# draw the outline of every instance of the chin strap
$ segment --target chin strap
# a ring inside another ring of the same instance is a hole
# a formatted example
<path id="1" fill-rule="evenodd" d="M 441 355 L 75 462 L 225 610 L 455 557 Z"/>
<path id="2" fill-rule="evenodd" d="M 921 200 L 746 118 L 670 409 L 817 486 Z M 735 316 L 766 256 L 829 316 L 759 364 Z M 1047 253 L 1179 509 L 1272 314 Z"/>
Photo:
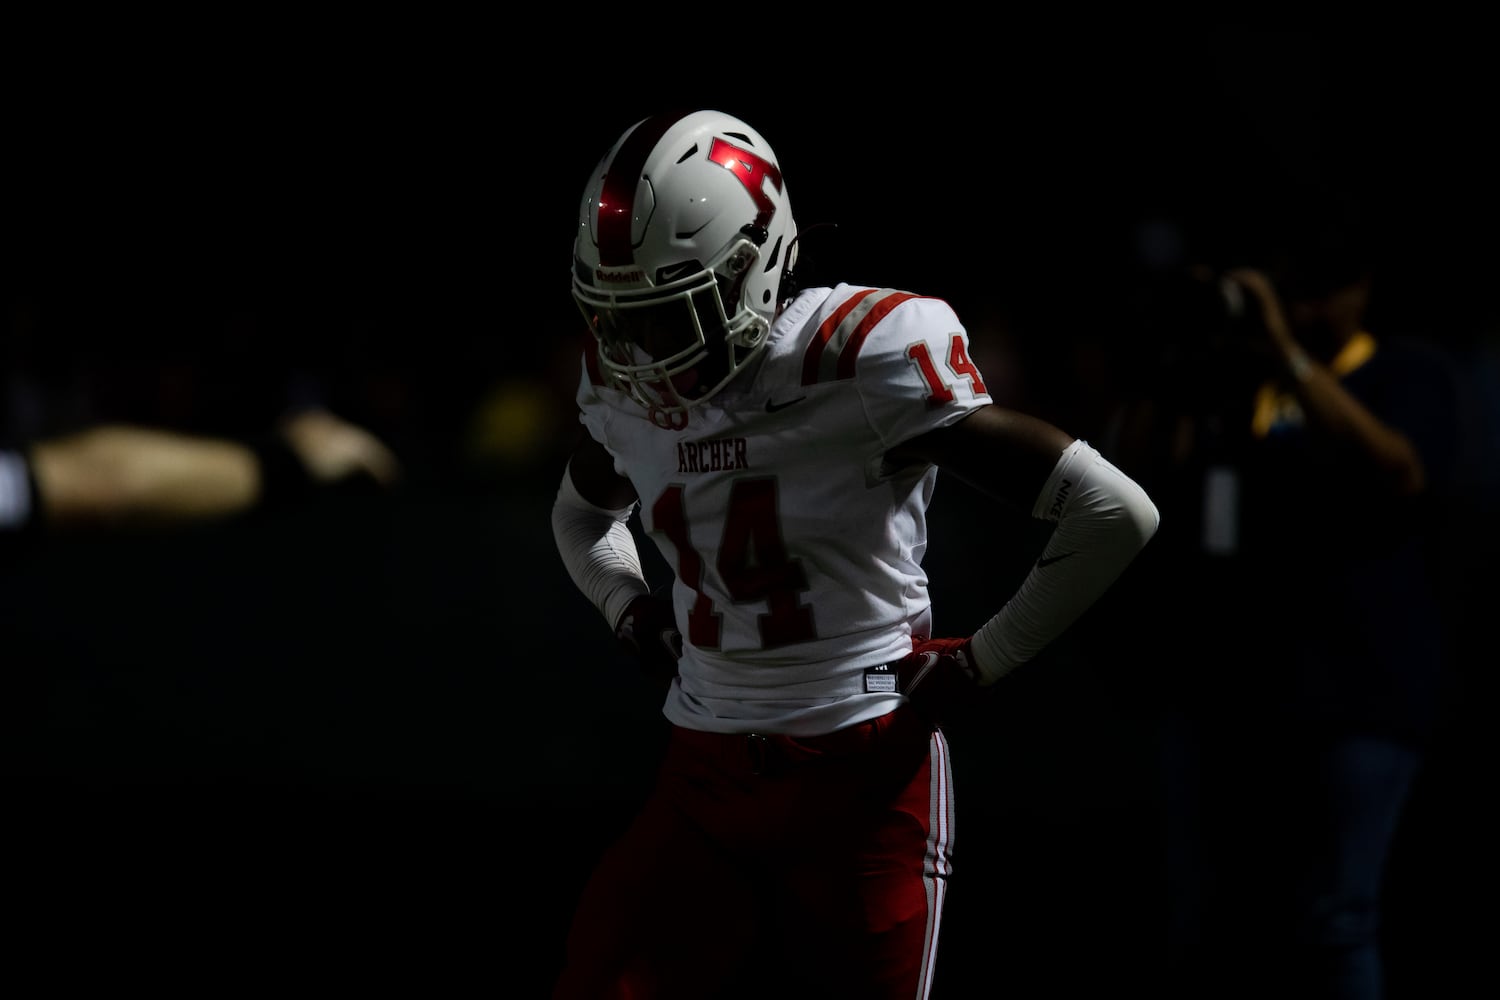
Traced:
<path id="1" fill-rule="evenodd" d="M 795 297 L 800 290 L 798 282 L 794 274 L 792 267 L 788 266 L 781 273 L 778 286 L 778 296 L 779 304 L 784 303 Z"/>

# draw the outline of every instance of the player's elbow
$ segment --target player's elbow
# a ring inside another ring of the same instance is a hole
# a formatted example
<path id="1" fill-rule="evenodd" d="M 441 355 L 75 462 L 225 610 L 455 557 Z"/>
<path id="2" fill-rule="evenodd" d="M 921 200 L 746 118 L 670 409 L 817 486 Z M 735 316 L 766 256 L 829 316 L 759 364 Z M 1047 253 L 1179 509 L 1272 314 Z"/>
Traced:
<path id="1" fill-rule="evenodd" d="M 1115 474 L 1107 490 L 1101 490 L 1099 501 L 1101 521 L 1106 524 L 1115 548 L 1133 553 L 1143 548 L 1157 532 L 1160 524 L 1160 512 L 1153 500 L 1136 482 L 1111 467 Z"/>
<path id="2" fill-rule="evenodd" d="M 1125 508 L 1125 528 L 1137 549 L 1143 548 L 1156 533 L 1160 525 L 1160 512 L 1155 504 L 1144 491 L 1140 491 L 1139 496 Z"/>

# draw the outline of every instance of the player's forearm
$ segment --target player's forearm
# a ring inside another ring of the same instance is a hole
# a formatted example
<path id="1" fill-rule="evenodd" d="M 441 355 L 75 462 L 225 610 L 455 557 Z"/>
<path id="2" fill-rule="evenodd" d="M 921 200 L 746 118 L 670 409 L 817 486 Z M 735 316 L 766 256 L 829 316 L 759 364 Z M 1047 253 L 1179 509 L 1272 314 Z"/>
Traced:
<path id="1" fill-rule="evenodd" d="M 593 505 L 579 494 L 569 473 L 565 470 L 552 513 L 552 527 L 557 548 L 573 582 L 601 613 L 611 628 L 615 627 L 633 598 L 649 593 L 634 539 L 627 522 L 634 505 L 618 510 L 607 510 Z"/>
<path id="2" fill-rule="evenodd" d="M 1153 536 L 1159 524 L 1159 511 L 1143 490 L 1083 441 L 1076 442 L 1064 453 L 1035 503 L 1033 516 L 1058 522 L 1043 553 L 1007 604 L 972 638 L 976 666 L 987 684 L 1037 655 L 1100 598 Z"/>
<path id="3" fill-rule="evenodd" d="M 257 501 L 261 485 L 258 461 L 251 449 L 230 441 L 198 438 L 145 428 L 106 426 L 34 445 L 29 453 L 42 515 L 47 524 L 58 527 L 219 517 L 246 510 Z"/>

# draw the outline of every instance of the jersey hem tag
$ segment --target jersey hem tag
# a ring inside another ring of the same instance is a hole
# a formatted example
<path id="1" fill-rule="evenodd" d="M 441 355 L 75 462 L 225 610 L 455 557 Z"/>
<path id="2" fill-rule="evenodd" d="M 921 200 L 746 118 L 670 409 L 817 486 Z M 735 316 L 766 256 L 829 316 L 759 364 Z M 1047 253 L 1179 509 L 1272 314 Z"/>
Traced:
<path id="1" fill-rule="evenodd" d="M 866 669 L 864 673 L 864 692 L 869 693 L 896 693 L 898 689 L 898 679 L 896 673 L 890 664 L 881 664 Z"/>

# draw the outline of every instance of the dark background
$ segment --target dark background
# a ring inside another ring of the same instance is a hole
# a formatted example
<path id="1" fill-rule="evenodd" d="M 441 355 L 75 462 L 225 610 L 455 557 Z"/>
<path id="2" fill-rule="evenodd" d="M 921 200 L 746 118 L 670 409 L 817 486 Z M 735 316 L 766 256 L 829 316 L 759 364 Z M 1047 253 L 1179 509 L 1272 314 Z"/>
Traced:
<path id="1" fill-rule="evenodd" d="M 748 119 L 777 149 L 800 225 L 835 222 L 803 250 L 820 275 L 946 296 L 966 319 L 997 399 L 1041 413 L 1085 438 L 1101 435 L 1135 345 L 1122 317 L 1156 232 L 1176 234 L 1189 256 L 1222 265 L 1249 260 L 1308 197 L 1357 201 L 1377 224 L 1381 276 L 1372 324 L 1439 342 L 1463 364 L 1487 458 L 1496 418 L 1494 103 L 1497 83 L 1481 40 L 1464 31 L 1266 31 L 1225 23 L 1185 33 L 1064 30 L 977 22 L 860 32 L 804 26 L 621 36 L 585 23 L 577 43 L 463 23 L 128 23 L 18 30 L 5 80 L 3 431 L 24 439 L 110 418 L 223 435 L 256 432 L 291 405 L 318 401 L 380 433 L 402 456 L 407 480 L 392 496 L 340 491 L 294 511 L 167 533 L 56 539 L 0 569 L 8 832 L 8 947 L 54 981 L 127 983 L 206 996 L 257 986 L 426 984 L 426 995 L 543 996 L 581 878 L 645 787 L 661 721 L 555 556 L 547 512 L 574 428 L 571 399 L 581 324 L 565 283 L 577 202 L 589 169 L 623 128 L 660 106 L 716 106 Z M 986 739 L 958 739 L 961 858 L 971 875 L 954 886 L 938 984 L 946 996 L 1152 983 L 1158 970 L 1161 896 L 1153 714 L 1132 695 L 1131 675 L 1151 669 L 1150 649 L 1063 641 L 1024 682 Z M 1455 638 L 1470 644 L 1460 699 L 1405 825 L 1391 877 L 1392 996 L 1432 996 L 1480 971 L 1487 669 L 1482 618 L 1492 599 L 1494 465 L 1478 466 L 1464 574 L 1452 582 Z M 1003 600 L 1035 534 L 976 537 L 963 496 L 939 489 L 929 565 L 942 621 L 978 624 Z"/>

